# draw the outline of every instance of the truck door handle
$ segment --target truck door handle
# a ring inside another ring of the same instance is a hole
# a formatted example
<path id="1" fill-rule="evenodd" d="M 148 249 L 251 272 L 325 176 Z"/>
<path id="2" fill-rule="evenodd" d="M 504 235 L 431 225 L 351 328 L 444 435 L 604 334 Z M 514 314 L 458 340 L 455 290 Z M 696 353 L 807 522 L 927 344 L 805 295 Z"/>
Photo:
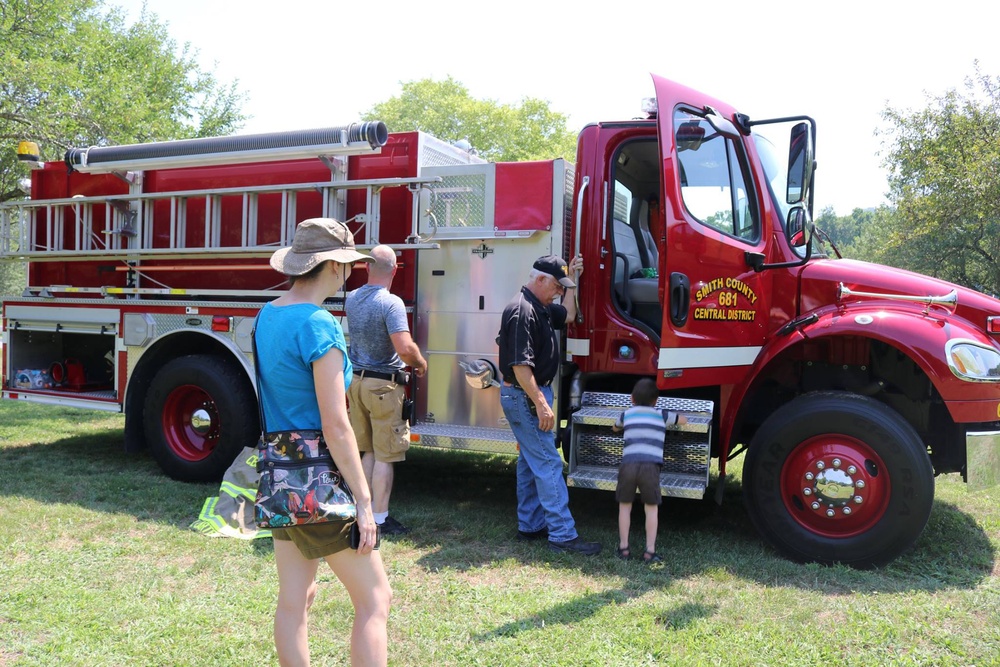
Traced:
<path id="1" fill-rule="evenodd" d="M 689 308 L 690 288 L 689 278 L 684 274 L 675 272 L 670 275 L 669 302 L 670 318 L 674 326 L 681 327 L 687 322 Z"/>

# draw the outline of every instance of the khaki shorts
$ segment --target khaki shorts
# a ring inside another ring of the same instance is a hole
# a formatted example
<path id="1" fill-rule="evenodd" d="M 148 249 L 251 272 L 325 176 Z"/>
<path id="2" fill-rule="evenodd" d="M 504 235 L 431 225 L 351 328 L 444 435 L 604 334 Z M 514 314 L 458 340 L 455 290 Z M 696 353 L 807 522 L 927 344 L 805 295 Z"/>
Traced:
<path id="1" fill-rule="evenodd" d="M 649 462 L 634 462 L 620 464 L 616 492 L 616 500 L 620 503 L 633 503 L 637 487 L 643 505 L 660 505 L 662 501 L 660 485 L 660 477 L 661 465 Z"/>
<path id="2" fill-rule="evenodd" d="M 377 461 L 389 463 L 403 461 L 410 444 L 410 424 L 402 419 L 402 408 L 405 397 L 405 387 L 388 380 L 368 377 L 362 378 L 355 376 L 352 380 L 348 392 L 350 421 L 355 434 L 360 452 L 373 452 Z"/>
<path id="3" fill-rule="evenodd" d="M 312 525 L 295 526 L 271 530 L 274 540 L 293 542 L 305 558 L 310 559 L 322 558 L 348 548 L 350 543 L 349 537 L 351 522 L 338 521 Z"/>

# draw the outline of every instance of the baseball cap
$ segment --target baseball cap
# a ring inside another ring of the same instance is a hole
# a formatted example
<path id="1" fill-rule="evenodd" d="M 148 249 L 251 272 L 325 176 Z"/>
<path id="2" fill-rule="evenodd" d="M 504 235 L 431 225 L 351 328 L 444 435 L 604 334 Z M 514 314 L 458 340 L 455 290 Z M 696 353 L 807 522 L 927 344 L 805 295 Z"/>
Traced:
<path id="1" fill-rule="evenodd" d="M 568 273 L 567 262 L 558 256 L 551 255 L 541 257 L 533 263 L 533 268 L 537 270 L 552 276 L 564 287 L 576 287 L 575 283 L 568 277 Z"/>

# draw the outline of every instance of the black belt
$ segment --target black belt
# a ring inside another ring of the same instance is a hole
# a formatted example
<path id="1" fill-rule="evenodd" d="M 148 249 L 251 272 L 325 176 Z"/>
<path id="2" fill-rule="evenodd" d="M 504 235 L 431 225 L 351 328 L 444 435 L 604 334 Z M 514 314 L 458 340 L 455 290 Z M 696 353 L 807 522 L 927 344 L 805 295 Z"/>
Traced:
<path id="1" fill-rule="evenodd" d="M 409 381 L 409 373 L 401 370 L 393 373 L 381 373 L 373 371 L 363 370 L 354 370 L 353 373 L 361 378 L 372 378 L 395 382 L 398 384 L 407 384 Z"/>
<path id="2" fill-rule="evenodd" d="M 525 390 L 519 385 L 505 380 L 502 385 L 509 387 L 522 391 Z M 537 385 L 541 388 L 547 387 L 551 385 L 551 381 L 543 384 Z"/>

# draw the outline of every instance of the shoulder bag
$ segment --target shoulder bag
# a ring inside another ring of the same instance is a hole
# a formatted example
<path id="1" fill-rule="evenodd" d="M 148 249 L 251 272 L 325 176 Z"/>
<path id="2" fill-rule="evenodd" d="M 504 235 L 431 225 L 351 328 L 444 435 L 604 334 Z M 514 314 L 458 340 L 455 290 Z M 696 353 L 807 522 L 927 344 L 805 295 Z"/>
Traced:
<path id="1" fill-rule="evenodd" d="M 255 371 L 258 388 L 258 406 L 262 434 L 257 445 L 258 453 L 257 469 L 260 475 L 254 509 L 254 519 L 257 527 L 272 529 L 331 522 L 350 523 L 356 521 L 356 504 L 352 493 L 335 464 L 320 430 L 295 430 L 268 432 L 265 425 L 261 388 L 261 379 L 255 334 L 256 324 L 252 334 Z"/>

